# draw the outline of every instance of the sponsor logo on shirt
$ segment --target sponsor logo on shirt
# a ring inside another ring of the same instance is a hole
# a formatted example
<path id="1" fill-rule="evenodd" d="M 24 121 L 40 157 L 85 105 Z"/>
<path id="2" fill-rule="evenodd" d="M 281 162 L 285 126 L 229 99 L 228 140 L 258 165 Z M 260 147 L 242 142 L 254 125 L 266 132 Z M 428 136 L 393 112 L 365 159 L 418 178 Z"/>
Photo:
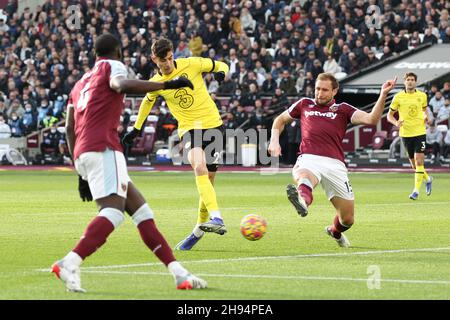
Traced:
<path id="1" fill-rule="evenodd" d="M 337 113 L 331 112 L 327 112 L 323 113 L 318 111 L 305 111 L 305 117 L 307 118 L 310 116 L 324 117 L 333 119 L 334 121 L 335 117 L 336 119 Z"/>

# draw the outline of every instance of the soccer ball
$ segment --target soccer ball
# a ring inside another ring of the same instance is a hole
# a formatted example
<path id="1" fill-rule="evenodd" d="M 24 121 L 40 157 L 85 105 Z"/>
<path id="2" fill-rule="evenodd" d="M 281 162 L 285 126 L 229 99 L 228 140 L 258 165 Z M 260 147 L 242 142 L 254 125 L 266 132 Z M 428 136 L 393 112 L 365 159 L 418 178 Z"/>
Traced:
<path id="1" fill-rule="evenodd" d="M 241 233 L 247 240 L 254 241 L 258 240 L 262 238 L 266 232 L 267 224 L 266 220 L 262 217 L 258 215 L 254 214 L 249 214 L 244 217 L 241 221 L 240 228 Z"/>

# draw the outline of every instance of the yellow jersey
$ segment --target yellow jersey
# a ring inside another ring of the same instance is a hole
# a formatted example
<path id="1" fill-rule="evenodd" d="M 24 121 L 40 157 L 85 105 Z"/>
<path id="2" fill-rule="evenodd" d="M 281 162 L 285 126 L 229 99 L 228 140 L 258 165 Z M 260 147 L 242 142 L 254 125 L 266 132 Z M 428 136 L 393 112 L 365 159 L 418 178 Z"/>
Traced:
<path id="1" fill-rule="evenodd" d="M 425 119 L 424 112 L 426 112 L 427 102 L 427 95 L 423 92 L 416 89 L 414 93 L 408 93 L 405 91 L 398 92 L 394 97 L 389 109 L 399 113 L 399 119 L 404 121 L 400 128 L 399 135 L 402 137 L 413 137 L 427 134 L 426 133 Z"/>
<path id="2" fill-rule="evenodd" d="M 160 96 L 164 98 L 171 113 L 178 122 L 178 134 L 180 138 L 185 133 L 192 129 L 205 129 L 214 128 L 220 126 L 223 122 L 216 105 L 209 94 L 202 75 L 203 73 L 224 71 L 226 74 L 229 70 L 228 65 L 222 62 L 213 60 L 209 58 L 191 57 L 187 58 L 181 58 L 174 61 L 175 67 L 171 74 L 165 75 L 159 72 L 149 79 L 149 81 L 162 82 L 181 76 L 188 78 L 193 83 L 194 91 L 187 87 L 176 89 L 159 90 L 147 93 L 140 106 L 137 120 L 134 127 L 140 131 L 158 96 Z"/>

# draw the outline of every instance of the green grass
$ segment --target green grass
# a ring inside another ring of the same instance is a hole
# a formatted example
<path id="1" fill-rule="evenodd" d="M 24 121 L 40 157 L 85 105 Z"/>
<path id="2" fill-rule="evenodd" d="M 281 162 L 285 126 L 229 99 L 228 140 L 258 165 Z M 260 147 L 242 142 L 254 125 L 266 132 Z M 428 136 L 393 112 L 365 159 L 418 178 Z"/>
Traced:
<path id="1" fill-rule="evenodd" d="M 289 174 L 272 175 L 219 173 L 216 187 L 219 203 L 229 231 L 224 237 L 208 233 L 191 252 L 175 252 L 176 257 L 189 269 L 207 280 L 209 288 L 205 290 L 181 292 L 175 289 L 172 277 L 140 240 L 137 230 L 129 218 L 109 239 L 105 245 L 85 261 L 82 267 L 82 285 L 89 293 L 83 294 L 66 293 L 62 283 L 51 274 L 38 270 L 47 268 L 73 248 L 89 222 L 97 214 L 94 203 L 82 203 L 78 196 L 76 176 L 71 172 L 52 172 L 0 171 L 0 299 L 172 299 L 176 300 L 207 299 L 263 299 L 280 300 L 303 299 L 450 299 L 450 174 L 436 174 L 432 197 L 426 197 L 423 191 L 419 200 L 414 202 L 407 198 L 413 183 L 412 174 L 351 174 L 350 178 L 356 195 L 356 217 L 354 227 L 346 233 L 353 246 L 347 249 L 339 248 L 334 241 L 326 236 L 323 229 L 333 221 L 334 211 L 320 187 L 316 188 L 314 203 L 307 218 L 300 218 L 285 197 L 284 186 L 292 180 Z M 145 196 L 155 213 L 158 226 L 172 246 L 189 234 L 196 221 L 197 193 L 192 173 L 163 173 L 141 172 L 131 174 L 132 179 Z M 240 218 L 249 213 L 258 213 L 268 220 L 268 231 L 263 239 L 253 242 L 245 240 L 239 233 Z M 380 270 L 381 280 L 380 289 L 369 289 L 367 282 L 371 265 Z M 90 267 L 144 264 L 150 265 L 94 269 Z M 424 248 L 445 248 L 441 250 L 410 251 Z M 400 251 L 373 253 L 369 251 L 391 251 Z"/>

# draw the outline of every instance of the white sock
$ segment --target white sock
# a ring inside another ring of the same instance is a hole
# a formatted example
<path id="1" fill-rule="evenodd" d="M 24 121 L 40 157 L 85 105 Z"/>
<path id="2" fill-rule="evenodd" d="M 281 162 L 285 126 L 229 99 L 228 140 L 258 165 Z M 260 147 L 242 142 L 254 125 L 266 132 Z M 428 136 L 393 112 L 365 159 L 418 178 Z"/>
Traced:
<path id="1" fill-rule="evenodd" d="M 79 266 L 80 266 L 83 260 L 82 259 L 78 254 L 72 251 L 65 256 L 63 260 L 69 265 L 74 265 L 78 267 Z"/>
<path id="2" fill-rule="evenodd" d="M 193 230 L 193 234 L 198 238 L 202 237 L 205 233 L 205 232 L 200 229 L 199 226 L 200 225 L 196 225 Z"/>
<path id="3" fill-rule="evenodd" d="M 218 218 L 223 220 L 221 216 L 221 214 L 219 210 L 215 210 L 217 211 L 211 211 L 210 214 L 211 219 L 214 218 Z"/>
<path id="4" fill-rule="evenodd" d="M 178 277 L 182 277 L 186 276 L 189 273 L 178 261 L 174 261 L 170 263 L 169 262 L 168 267 L 169 271 L 171 272 L 174 277 L 174 278 Z"/>

